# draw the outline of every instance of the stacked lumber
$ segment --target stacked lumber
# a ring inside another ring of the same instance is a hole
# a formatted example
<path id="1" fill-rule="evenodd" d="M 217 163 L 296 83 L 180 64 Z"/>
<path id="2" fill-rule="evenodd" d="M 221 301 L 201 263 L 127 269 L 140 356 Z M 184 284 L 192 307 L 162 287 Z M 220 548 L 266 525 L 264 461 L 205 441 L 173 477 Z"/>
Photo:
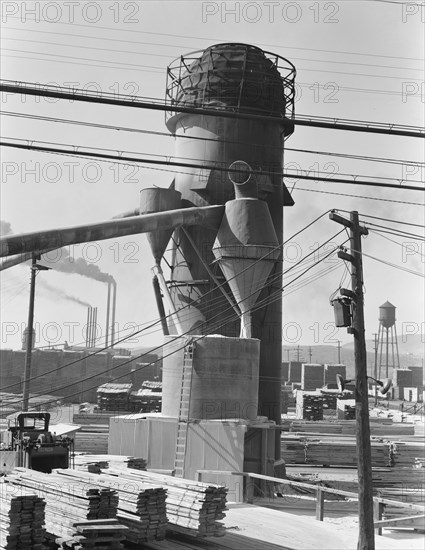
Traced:
<path id="1" fill-rule="evenodd" d="M 134 482 L 152 485 L 156 487 L 161 486 L 167 489 L 166 506 L 167 517 L 169 523 L 167 528 L 171 530 L 202 537 L 221 536 L 225 535 L 225 528 L 221 521 L 225 516 L 227 491 L 226 487 L 163 475 L 151 472 L 116 467 L 103 471 L 102 475 L 111 474 L 128 483 Z"/>
<path id="2" fill-rule="evenodd" d="M 424 456 L 424 447 L 422 443 L 404 442 L 394 441 L 396 442 L 391 442 L 392 449 L 392 465 L 399 467 L 411 467 L 415 465 L 417 459 Z"/>
<path id="3" fill-rule="evenodd" d="M 117 518 L 120 524 L 124 525 L 127 529 L 125 537 L 129 541 L 135 544 L 140 544 L 144 542 L 164 539 L 167 524 L 166 505 L 166 490 L 161 487 L 132 480 L 131 481 L 107 474 L 101 475 L 93 474 L 80 470 L 57 469 L 56 473 L 68 483 L 74 480 L 80 481 L 91 487 L 108 488 L 115 490 L 119 496 L 119 500 L 117 512 Z"/>
<path id="4" fill-rule="evenodd" d="M 418 490 L 424 487 L 424 470 L 413 467 L 407 468 L 396 468 L 373 468 L 372 471 L 373 485 L 374 489 L 378 489 L 394 487 L 403 487 L 409 489 L 414 489 Z"/>
<path id="5" fill-rule="evenodd" d="M 108 450 L 109 434 L 107 430 L 105 433 L 93 432 L 80 431 L 75 433 L 74 440 L 74 447 L 75 451 L 80 452 L 91 453 L 95 454 L 100 453 L 106 454 Z"/>
<path id="6" fill-rule="evenodd" d="M 25 490 L 19 491 L 19 494 L 13 494 L 6 485 L 2 484 L 0 491 L 0 550 L 43 550 L 47 547 L 44 545 L 45 533 L 44 527 L 45 519 L 45 501 L 34 493 Z"/>
<path id="7" fill-rule="evenodd" d="M 286 464 L 303 464 L 307 463 L 305 440 L 297 436 L 286 436 L 281 439 L 281 455 L 284 460 Z"/>
<path id="8" fill-rule="evenodd" d="M 110 418 L 116 413 L 108 412 L 98 411 L 94 413 L 74 414 L 72 422 L 82 427 L 76 434 L 74 440 L 74 447 L 75 451 L 88 453 L 103 454 L 107 453 L 108 449 L 109 431 L 109 424 Z"/>
<path id="9" fill-rule="evenodd" d="M 147 462 L 145 458 L 121 455 L 97 454 L 83 453 L 75 454 L 74 463 L 77 468 L 83 470 L 92 471 L 92 473 L 100 473 L 100 470 L 115 466 L 121 466 L 134 469 L 142 470 L 146 470 Z"/>
<path id="10" fill-rule="evenodd" d="M 323 396 L 318 392 L 308 392 L 298 391 L 296 397 L 296 415 L 297 419 L 304 419 L 310 421 L 316 421 L 323 420 Z"/>
<path id="11" fill-rule="evenodd" d="M 291 435 L 282 435 L 281 442 L 281 454 L 286 463 L 291 464 L 307 464 L 343 466 L 357 467 L 357 447 L 354 438 L 341 438 L 322 437 L 321 439 L 302 436 Z M 377 467 L 382 467 L 391 466 L 393 462 L 393 452 L 391 442 L 371 441 L 371 452 L 372 466 Z"/>
<path id="12" fill-rule="evenodd" d="M 309 441 L 306 442 L 306 460 L 308 464 L 336 465 L 357 466 L 357 446 L 354 440 L 332 440 L 330 441 L 317 441 L 319 442 Z M 383 467 L 391 465 L 391 449 L 389 445 L 385 443 L 371 441 L 371 464 L 376 467 L 379 466 Z"/>
<path id="13" fill-rule="evenodd" d="M 323 409 L 327 411 L 335 411 L 336 413 L 337 403 L 337 394 L 335 393 L 326 393 L 322 392 L 323 402 Z"/>
<path id="14" fill-rule="evenodd" d="M 37 496 L 45 498 L 45 519 L 46 531 L 56 537 L 63 537 L 67 540 L 79 535 L 75 528 L 76 523 L 91 520 L 107 519 L 116 518 L 118 503 L 117 492 L 107 487 L 101 488 L 93 486 L 88 486 L 85 481 L 74 478 L 68 482 L 64 477 L 56 473 L 48 474 L 22 468 L 16 468 L 12 474 L 8 475 L 7 481 L 14 486 L 25 491 L 29 489 L 34 491 Z"/>
<path id="15" fill-rule="evenodd" d="M 282 421 L 281 427 L 282 431 L 299 432 L 305 432 L 329 434 L 339 434 L 355 436 L 356 428 L 356 420 L 333 420 L 311 421 L 298 419 L 294 420 L 287 419 Z M 393 423 L 392 419 L 371 418 L 370 419 L 370 433 L 374 436 L 389 436 L 414 435 L 415 431 L 415 424 L 411 423 Z"/>
<path id="16" fill-rule="evenodd" d="M 97 402 L 101 410 L 114 411 L 129 411 L 129 398 L 132 387 L 132 383 L 105 383 L 97 388 Z"/>
<path id="17" fill-rule="evenodd" d="M 66 537 L 58 537 L 55 541 L 59 548 L 71 548 L 75 550 L 85 549 L 110 550 L 122 550 L 124 547 L 121 542 L 125 539 L 126 531 L 126 527 L 122 525 L 116 520 L 110 519 L 108 520 L 97 520 L 81 522 L 77 522 L 73 525 L 77 534 L 70 538 Z"/>

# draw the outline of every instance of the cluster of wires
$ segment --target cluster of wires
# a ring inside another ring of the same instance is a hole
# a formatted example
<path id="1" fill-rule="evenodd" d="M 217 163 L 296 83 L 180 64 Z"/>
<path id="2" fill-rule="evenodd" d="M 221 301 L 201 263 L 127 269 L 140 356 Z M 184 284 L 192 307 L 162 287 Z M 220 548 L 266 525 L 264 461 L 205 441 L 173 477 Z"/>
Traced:
<path id="1" fill-rule="evenodd" d="M 282 286 L 282 278 L 280 274 L 271 277 L 267 288 L 271 289 L 266 297 L 257 302 L 252 309 L 252 312 L 256 311 L 271 304 L 280 299 L 283 291 L 306 274 L 310 270 L 334 254 L 339 246 L 335 246 L 330 252 L 325 253 L 321 252 L 318 257 L 307 266 L 302 269 L 298 267 L 304 263 L 307 259 L 316 254 L 327 244 L 333 239 L 342 233 L 344 228 L 337 233 L 295 264 L 287 269 L 283 274 L 287 274 L 293 271 L 294 277 L 287 283 Z M 194 337 L 196 341 L 210 334 L 214 334 L 225 326 L 235 321 L 237 317 L 231 307 L 223 310 L 221 306 L 218 312 L 210 318 L 209 322 L 210 328 L 208 334 Z M 61 370 L 77 363 L 83 359 L 79 359 L 70 363 L 61 366 L 41 375 L 35 375 L 28 380 L 31 381 L 46 375 L 56 373 Z M 150 325 L 127 336 L 117 341 L 115 345 L 119 344 L 140 333 L 159 324 L 159 319 Z M 126 364 L 127 364 L 143 358 L 146 354 L 141 354 L 105 371 L 105 375 Z M 157 350 L 164 349 L 163 354 L 163 358 L 179 351 L 184 348 L 185 344 L 180 348 L 165 354 L 167 345 L 162 345 L 149 351 L 150 354 Z M 50 391 L 56 392 L 73 386 L 75 383 L 67 384 Z M 112 346 L 108 346 L 94 352 L 86 356 L 86 358 L 97 354 L 107 350 Z M 141 370 L 156 363 L 159 359 L 156 361 L 136 367 L 136 371 Z M 97 378 L 98 374 L 88 376 L 79 381 L 88 381 Z M 325 215 L 324 213 L 295 235 L 303 231 Z M 175 340 L 190 335 L 187 333 L 174 338 L 168 345 L 172 344 Z M 126 373 L 115 377 L 111 380 L 117 380 L 127 375 Z M 181 310 L 188 309 L 196 304 L 191 304 L 191 306 L 187 306 Z M 66 395 L 67 398 L 72 397 L 78 393 Z M 19 404 L 22 400 L 18 400 L 10 404 Z M 2 387 L 2 391 L 12 386 Z M 86 389 L 95 389 L 97 385 Z M 285 243 L 276 248 L 281 249 Z M 240 276 L 238 272 L 235 277 Z M 215 288 L 210 292 L 215 292 Z M 263 258 L 256 261 L 262 261 Z M 251 269 L 251 266 L 245 269 Z M 217 303 L 215 307 L 219 307 Z"/>

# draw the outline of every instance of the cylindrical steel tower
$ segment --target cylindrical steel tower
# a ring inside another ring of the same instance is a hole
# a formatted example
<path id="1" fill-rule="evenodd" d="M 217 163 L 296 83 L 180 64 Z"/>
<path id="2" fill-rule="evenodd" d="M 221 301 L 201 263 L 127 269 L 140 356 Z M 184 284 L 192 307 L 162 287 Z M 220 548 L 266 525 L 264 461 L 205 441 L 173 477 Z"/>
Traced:
<path id="1" fill-rule="evenodd" d="M 283 206 L 294 204 L 283 183 L 283 153 L 284 141 L 293 131 L 294 88 L 295 68 L 288 60 L 246 44 L 229 43 L 211 46 L 204 51 L 181 57 L 168 68 L 167 99 L 170 105 L 217 110 L 217 115 L 180 113 L 168 115 L 166 122 L 169 130 L 176 135 L 176 158 L 199 165 L 199 169 L 187 169 L 175 175 L 174 188 L 182 194 L 182 204 L 187 207 L 223 204 L 235 198 L 234 189 L 227 171 L 234 161 L 244 161 L 251 167 L 255 175 L 258 198 L 264 200 L 268 205 L 278 244 L 283 242 Z M 219 334 L 239 337 L 240 321 L 219 291 L 205 265 L 210 266 L 217 280 L 224 282 L 223 274 L 214 259 L 212 251 L 217 232 L 204 227 L 194 227 L 175 231 L 171 279 L 171 294 L 177 308 L 186 306 L 184 330 L 194 334 Z M 266 300 L 266 304 L 254 311 L 251 320 L 251 337 L 261 339 L 259 398 L 259 414 L 280 423 L 280 384 L 282 333 L 282 303 L 281 296 L 282 250 L 275 260 L 266 284 L 257 301 Z M 227 117 L 220 113 L 244 114 L 240 118 Z"/>

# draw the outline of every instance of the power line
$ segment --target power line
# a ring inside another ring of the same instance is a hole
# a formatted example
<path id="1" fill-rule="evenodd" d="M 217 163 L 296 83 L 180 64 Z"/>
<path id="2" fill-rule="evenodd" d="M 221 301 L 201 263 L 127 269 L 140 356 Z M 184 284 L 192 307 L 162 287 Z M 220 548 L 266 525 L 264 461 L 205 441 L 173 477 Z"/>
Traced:
<path id="1" fill-rule="evenodd" d="M 300 276 L 283 286 L 272 295 L 261 301 L 254 306 L 251 311 L 255 311 L 276 300 L 281 295 L 282 291 L 294 281 L 300 278 Z M 140 356 L 134 357 L 103 372 L 105 374 L 134 361 L 140 358 L 147 354 L 141 354 Z M 233 309 L 229 307 L 228 309 L 232 312 L 231 316 L 226 319 L 217 322 L 218 327 L 222 327 L 234 320 Z M 76 383 L 74 381 L 73 383 L 62 386 L 49 391 L 56 391 L 65 389 L 72 386 Z M 99 373 L 89 376 L 87 376 L 79 382 L 91 380 L 97 377 Z M 317 261 L 314 265 L 317 265 L 325 259 L 335 252 L 336 248 L 328 254 L 322 259 Z M 175 337 L 169 344 L 176 340 L 188 335 L 189 335 L 189 331 L 183 334 Z M 140 370 L 158 362 L 159 358 L 157 361 L 154 361 L 140 368 L 133 369 L 136 371 Z M 128 376 L 128 372 L 112 378 L 112 380 L 117 380 L 126 376 Z M 181 348 L 172 351 L 170 354 L 163 356 L 163 358 L 173 354 L 184 348 L 184 344 Z M 162 345 L 152 349 L 148 352 L 151 353 L 155 350 L 166 346 Z M 80 393 L 79 390 L 73 394 L 65 396 L 67 398 L 71 397 Z M 23 400 L 16 400 L 18 401 L 9 403 L 11 405 L 18 404 Z M 197 340 L 204 339 L 207 334 L 197 337 Z M 86 391 L 97 388 L 97 385 L 86 389 Z M 212 335 L 218 328 L 214 327 L 211 330 Z M 304 273 L 308 272 L 314 266 L 310 266 Z M 343 230 L 340 230 L 336 235 L 340 234 Z M 50 401 L 54 402 L 58 399 Z M 222 314 L 220 313 L 216 317 Z"/>
<path id="2" fill-rule="evenodd" d="M 22 113 L 6 111 L 1 111 L 0 115 L 21 118 L 27 118 L 31 120 L 38 120 L 48 122 L 68 124 L 109 130 L 122 131 L 161 136 L 173 139 L 187 139 L 185 135 L 179 134 L 173 134 L 169 132 L 163 132 L 123 126 L 117 125 L 109 125 L 76 120 Z M 295 148 L 285 147 L 285 152 L 289 151 L 293 152 L 336 157 L 372 162 L 384 163 L 400 165 L 405 165 L 420 166 L 425 165 L 425 163 L 419 161 L 396 159 L 349 154 Z M 191 136 L 190 140 L 211 142 L 227 144 L 241 144 L 241 140 L 232 140 L 216 138 L 210 138 L 198 136 Z M 281 149 L 281 147 L 276 145 L 270 145 L 270 149 Z M 254 141 L 252 144 L 256 145 Z"/>
<path id="3" fill-rule="evenodd" d="M 49 153 L 61 154 L 65 155 L 113 160 L 117 162 L 125 162 L 173 166 L 215 171 L 226 172 L 232 171 L 232 169 L 213 165 L 203 165 L 178 161 L 150 159 L 144 158 L 136 158 L 123 155 L 118 156 L 105 153 L 76 150 L 68 150 L 55 147 L 50 147 L 18 143 L 4 142 L 0 142 L 0 146 Z M 400 184 L 394 184 L 379 182 L 371 182 L 355 179 L 359 176 L 352 176 L 353 180 L 349 180 L 342 178 L 330 178 L 328 173 L 325 177 L 285 173 L 271 172 L 266 172 L 269 174 L 288 178 L 315 181 L 325 181 L 328 183 L 341 183 L 345 184 L 399 189 L 400 190 L 425 191 L 419 187 Z M 252 170 L 252 174 L 265 174 L 257 170 Z M 5 138 L 9 140 L 15 138 Z"/>
<path id="4" fill-rule="evenodd" d="M 421 127 L 415 127 L 403 125 L 386 124 L 374 122 L 337 119 L 326 117 L 314 117 L 299 115 L 295 118 L 291 119 L 273 116 L 236 112 L 223 109 L 188 107 L 150 101 L 151 102 L 142 101 L 137 97 L 120 94 L 92 92 L 88 90 L 76 89 L 69 91 L 63 91 L 63 88 L 45 85 L 41 86 L 26 82 L 18 84 L 5 80 L 0 80 L 0 92 L 4 92 L 54 98 L 119 106 L 157 110 L 169 112 L 174 112 L 215 116 L 230 118 L 269 121 L 275 122 L 279 120 L 287 125 L 290 133 L 292 125 L 308 126 L 332 129 L 361 132 L 396 135 L 407 137 L 425 137 L 425 129 Z"/>
<path id="5" fill-rule="evenodd" d="M 389 266 L 403 271 L 420 277 L 425 278 L 425 274 L 423 273 L 417 272 L 390 262 L 381 259 L 363 252 L 362 251 L 362 256 L 364 256 L 384 264 Z M 353 250 L 356 252 L 358 251 Z"/>
<path id="6" fill-rule="evenodd" d="M 382 221 L 400 224 L 405 225 L 407 225 L 420 228 L 424 228 L 424 226 L 420 224 L 416 224 L 404 221 L 402 221 L 375 216 L 369 215 L 363 213 L 359 213 L 359 214 L 362 218 L 366 217 L 367 218 L 377 219 Z M 347 213 L 349 211 L 337 209 L 339 211 Z M 367 223 L 369 222 L 364 222 Z"/>
<path id="7" fill-rule="evenodd" d="M 326 73 L 331 74 L 346 75 L 354 77 L 361 76 L 371 78 L 379 78 L 395 80 L 406 80 L 406 77 L 389 75 L 383 75 L 367 73 L 360 73 L 337 71 L 321 68 L 315 68 L 297 67 L 297 71 Z M 3 48 L 3 51 L 34 54 L 38 55 L 58 57 L 65 59 L 73 59 L 85 61 L 96 61 L 94 62 L 116 65 L 116 61 L 108 61 L 100 59 L 84 58 L 54 53 L 27 51 L 20 49 Z M 129 54 L 132 55 L 139 55 L 171 59 L 169 55 L 153 53 L 146 53 L 142 51 L 137 51 L 119 50 L 111 48 L 90 47 L 90 50 L 113 52 L 123 55 Z M 72 45 L 54 42 L 43 41 L 15 38 L 6 38 L 6 40 L 10 40 L 42 44 L 46 44 L 52 46 L 59 46 L 67 48 L 75 48 L 87 50 L 87 46 Z M 150 69 L 150 72 L 163 71 L 162 67 L 156 66 L 149 66 L 126 63 L 120 63 L 120 66 L 127 66 L 144 68 Z M 409 77 L 412 80 L 416 80 L 421 81 L 421 78 Z M 309 84 L 303 84 L 307 86 Z"/>
<path id="8" fill-rule="evenodd" d="M 417 58 L 394 56 L 382 55 L 358 52 L 332 50 L 328 50 L 315 48 L 308 48 L 284 46 L 281 44 L 273 44 L 259 43 L 259 46 L 263 46 L 269 48 L 280 48 L 284 47 L 290 50 L 299 50 L 313 52 L 320 52 L 343 55 L 355 55 L 369 57 L 373 57 L 397 59 L 405 59 L 417 61 L 422 61 L 422 58 Z M 188 36 L 169 33 L 162 33 L 149 31 L 145 31 L 126 28 L 124 32 L 128 33 L 159 36 L 165 36 L 175 38 L 182 38 L 187 40 Z M 190 39 L 206 41 L 218 41 L 222 43 L 227 42 L 223 38 L 199 36 L 189 36 Z M 93 29 L 93 25 L 72 23 L 72 27 L 89 28 L 91 32 Z M 109 31 L 116 31 L 121 29 L 114 28 L 96 25 L 97 30 L 98 29 Z M 55 23 L 61 25 L 69 25 L 69 23 L 60 21 Z M 12 19 L 20 19 L 17 17 L 8 17 Z M 197 51 L 188 53 L 199 53 Z"/>
<path id="9" fill-rule="evenodd" d="M 393 231 L 394 234 L 398 234 L 402 237 L 410 237 L 420 239 L 425 239 L 425 237 L 424 236 L 411 233 L 400 230 L 385 226 L 377 224 L 371 222 L 363 221 L 363 222 L 366 226 L 370 226 Z"/>
<path id="10" fill-rule="evenodd" d="M 51 374 L 82 361 L 86 358 L 96 355 L 148 329 L 160 323 L 159 319 L 146 327 L 127 336 L 108 346 L 106 346 L 89 354 L 84 359 L 78 359 L 39 375 L 35 375 L 28 380 L 32 381 L 44 376 L 47 374 Z M 254 265 L 268 256 L 275 250 L 277 250 L 283 247 L 285 243 L 292 239 L 310 227 L 330 211 L 326 211 L 293 235 L 288 240 L 274 248 L 273 250 L 263 256 L 251 265 L 242 270 L 219 286 L 224 286 L 230 280 L 238 276 L 252 268 Z M 338 232 L 325 242 L 287 270 L 286 273 L 292 270 L 300 263 L 315 253 L 321 248 L 342 232 L 343 230 Z M 180 315 L 182 311 L 191 307 L 191 303 L 179 309 L 178 314 Z M 204 294 L 203 298 L 217 289 L 215 288 Z M 2 391 L 14 385 L 12 384 L 1 389 Z M 166 315 L 166 319 L 172 317 L 173 313 Z M 271 278 L 268 284 L 272 284 L 274 282 Z M 150 353 L 159 348 L 154 348 L 154 350 L 150 350 Z M 219 316 L 221 313 L 219 312 L 215 317 Z M 254 289 L 253 294 L 257 291 Z"/>
<path id="11" fill-rule="evenodd" d="M 392 199 L 387 199 L 379 197 L 373 197 L 361 195 L 358 195 L 343 193 L 326 191 L 314 189 L 308 189 L 300 187 L 296 187 L 294 191 L 299 191 L 319 193 L 323 194 L 340 196 L 353 198 L 357 198 L 369 200 L 374 200 L 387 202 L 415 206 L 424 206 L 415 202 L 403 201 Z"/>
<path id="12" fill-rule="evenodd" d="M 425 255 L 423 254 L 418 250 L 414 250 L 414 249 L 410 247 L 405 247 L 406 243 L 401 243 L 382 234 L 382 232 L 374 230 L 375 229 L 370 229 L 370 231 L 392 243 L 396 244 L 406 251 L 407 252 L 417 254 L 421 256 L 423 258 L 425 258 Z"/>
<path id="13" fill-rule="evenodd" d="M 359 63 L 344 60 L 342 61 L 332 60 L 328 59 L 324 60 L 308 58 L 291 57 L 292 60 L 334 64 L 353 65 L 378 68 L 402 70 L 423 71 L 420 69 L 403 66 L 391 66 L 379 64 Z M 105 41 L 104 37 L 91 36 L 71 33 L 49 31 L 33 29 L 26 29 L 26 32 L 57 35 L 62 37 L 67 36 L 74 37 L 80 39 L 85 38 L 89 40 L 100 40 Z M 126 43 L 137 46 L 146 46 L 159 47 L 176 48 L 176 44 L 170 44 L 148 42 L 119 39 L 108 36 L 108 42 L 115 42 Z M 186 53 L 189 54 L 198 47 L 183 45 L 178 47 L 189 51 Z M 173 60 L 173 54 L 168 55 L 149 53 L 148 55 L 159 57 L 166 57 Z M 22 30 L 18 27 L 14 27 L 4 26 L 2 30 Z M 17 40 L 35 42 L 42 42 L 16 38 L 5 38 L 11 40 Z M 366 55 L 353 52 L 350 52 L 349 55 Z M 324 51 L 310 48 L 307 51 Z M 333 51 L 326 51 L 326 53 L 341 53 Z M 298 49 L 305 50 L 305 48 L 291 48 L 289 49 Z M 121 50 L 110 50 L 112 51 L 121 52 Z M 413 60 L 422 61 L 422 59 L 411 59 Z M 48 42 L 43 42 L 49 44 L 55 44 Z M 66 44 L 59 44 L 65 46 L 69 46 Z M 374 55 L 372 57 L 382 57 Z M 382 56 L 385 57 L 392 57 L 390 56 Z M 400 58 L 403 59 L 410 59 L 408 58 Z M 400 59 L 398 56 L 396 59 Z"/>
<path id="14" fill-rule="evenodd" d="M 361 67 L 370 67 L 384 69 L 395 69 L 399 71 L 414 71 L 418 72 L 423 70 L 412 67 L 376 64 L 370 63 L 357 63 L 353 61 L 339 61 L 328 59 L 323 60 L 301 57 L 295 57 L 291 55 L 291 60 L 300 61 L 307 61 L 310 63 L 326 63 L 340 65 L 357 65 Z M 175 44 L 168 44 L 128 40 L 108 37 L 108 42 L 119 42 L 136 46 L 149 46 L 156 47 L 161 46 L 175 49 Z M 150 52 L 135 51 L 131 52 L 109 48 L 94 48 L 90 46 L 90 50 L 104 50 L 119 53 L 133 53 L 139 55 L 148 55 L 154 57 L 161 57 L 169 59 L 173 59 L 173 54 L 161 54 Z M 43 31 L 32 29 L 25 29 L 30 32 L 46 34 L 53 34 L 59 36 L 71 36 L 79 39 L 84 38 L 88 40 L 106 40 L 102 37 L 96 36 L 84 36 L 80 34 L 54 32 L 50 31 Z M 87 48 L 87 46 L 76 46 L 73 44 L 67 44 L 55 42 L 50 42 L 39 40 L 33 40 L 21 38 L 13 38 L 5 37 L 5 40 L 10 40 L 40 44 L 46 44 L 54 46 L 62 46 L 68 48 L 72 47 Z M 182 49 L 187 50 L 189 55 L 197 46 L 181 46 Z M 6 26 L 2 30 L 22 30 L 17 27 L 12 27 Z M 313 69 L 322 72 L 328 72 L 323 69 Z"/>

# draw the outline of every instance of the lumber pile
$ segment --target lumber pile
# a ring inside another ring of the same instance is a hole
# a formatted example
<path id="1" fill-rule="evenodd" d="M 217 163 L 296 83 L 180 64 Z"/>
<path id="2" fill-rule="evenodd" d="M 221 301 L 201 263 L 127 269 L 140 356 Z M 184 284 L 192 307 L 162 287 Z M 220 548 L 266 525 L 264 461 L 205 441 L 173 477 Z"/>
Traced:
<path id="1" fill-rule="evenodd" d="M 74 527 L 77 534 L 70 538 L 66 537 L 58 537 L 55 541 L 59 548 L 67 549 L 71 548 L 75 550 L 91 549 L 104 550 L 122 550 L 124 547 L 121 542 L 125 539 L 126 532 L 126 528 L 116 520 L 110 519 L 108 520 L 97 520 L 81 522 L 75 522 Z"/>
<path id="2" fill-rule="evenodd" d="M 9 491 L 10 488 L 3 484 L 0 488 L 0 550 L 43 550 L 47 547 L 44 545 L 45 533 L 44 527 L 45 517 L 45 501 L 34 493 L 25 490 L 19 491 L 19 494 Z"/>
<path id="3" fill-rule="evenodd" d="M 399 487 L 418 490 L 424 487 L 424 469 L 412 467 L 408 468 L 402 467 L 403 468 L 396 467 L 398 468 L 373 468 L 372 471 L 373 487 L 376 489 Z"/>
<path id="4" fill-rule="evenodd" d="M 312 437 L 299 436 L 290 434 L 281 437 L 281 454 L 287 464 L 308 464 L 342 466 L 347 466 L 356 467 L 357 462 L 356 441 L 352 438 L 330 438 L 324 437 L 320 439 Z M 377 467 L 392 466 L 392 452 L 391 445 L 387 442 L 371 441 L 371 450 L 372 466 Z"/>
<path id="5" fill-rule="evenodd" d="M 166 510 L 168 521 L 167 529 L 200 537 L 221 536 L 225 535 L 225 528 L 221 521 L 225 516 L 227 491 L 226 487 L 163 475 L 155 473 L 121 467 L 115 467 L 102 471 L 102 476 L 111 474 L 127 484 L 138 483 L 145 485 L 151 485 L 155 487 L 161 486 L 167 490 L 166 503 Z"/>
<path id="6" fill-rule="evenodd" d="M 316 421 L 323 420 L 323 396 L 318 392 L 311 392 L 297 391 L 296 400 L 296 418 L 311 421 Z"/>
<path id="7" fill-rule="evenodd" d="M 116 525 L 115 521 L 107 522 L 111 519 L 116 518 L 118 503 L 117 492 L 107 487 L 101 489 L 94 486 L 88 486 L 85 481 L 74 478 L 68 482 L 64 477 L 56 473 L 48 474 L 22 468 L 16 468 L 13 474 L 7 477 L 7 482 L 20 490 L 26 491 L 29 489 L 35 492 L 39 497 L 43 497 L 46 503 L 45 510 L 45 523 L 46 531 L 55 538 L 62 538 L 65 544 L 79 543 L 81 548 L 88 547 L 86 541 L 83 547 L 80 540 L 82 535 L 76 528 L 77 523 L 105 519 L 104 525 Z M 112 537 L 102 535 L 100 542 L 105 543 Z M 121 548 L 121 546 L 105 546 L 109 548 Z M 117 540 L 112 540 L 112 544 L 116 544 Z"/>
<path id="8" fill-rule="evenodd" d="M 354 437 L 341 435 L 336 438 L 322 433 L 320 438 L 310 434 L 296 434 L 287 432 L 281 434 L 281 450 L 282 456 L 288 464 L 314 464 L 355 467 L 357 463 L 356 441 Z M 423 455 L 423 444 L 414 442 L 402 442 L 379 438 L 371 439 L 371 458 L 373 467 L 384 467 L 413 468 L 416 462 L 416 458 Z"/>
<path id="9" fill-rule="evenodd" d="M 356 424 L 356 420 L 331 420 L 311 421 L 298 419 L 294 420 L 288 419 L 282 420 L 281 431 L 329 434 L 338 434 L 355 436 Z M 415 424 L 411 423 L 393 423 L 392 419 L 374 418 L 370 417 L 370 433 L 374 436 L 383 436 L 392 437 L 410 435 L 414 435 L 415 431 Z"/>
<path id="10" fill-rule="evenodd" d="M 97 388 L 97 402 L 101 410 L 114 411 L 129 411 L 129 398 L 132 387 L 132 383 L 105 383 Z"/>
<path id="11" fill-rule="evenodd" d="M 108 452 L 108 448 L 109 434 L 107 429 L 104 433 L 99 432 L 95 432 L 81 431 L 77 432 L 74 437 L 74 450 L 77 452 L 93 453 L 94 454 L 100 453 L 104 454 Z"/>
<path id="12" fill-rule="evenodd" d="M 411 467 L 415 465 L 417 458 L 424 457 L 424 448 L 422 443 L 407 442 L 409 443 L 395 441 L 391 443 L 392 461 L 391 465 L 399 467 Z"/>
<path id="13" fill-rule="evenodd" d="M 144 458 L 121 455 L 98 454 L 80 453 L 75 455 L 74 459 L 75 467 L 81 470 L 86 470 L 93 473 L 101 473 L 100 470 L 115 466 L 121 467 L 119 466 L 141 470 L 146 470 L 147 462 Z"/>
<path id="14" fill-rule="evenodd" d="M 80 470 L 59 469 L 55 472 L 68 483 L 75 481 L 82 482 L 87 486 L 110 489 L 116 491 L 119 496 L 118 508 L 116 515 L 119 522 L 127 528 L 125 538 L 136 545 L 144 542 L 164 539 L 167 523 L 166 506 L 165 502 L 167 491 L 160 486 L 155 486 L 145 483 L 141 483 L 135 480 L 129 480 L 107 474 L 99 475 Z"/>
<path id="15" fill-rule="evenodd" d="M 313 391 L 323 386 L 324 382 L 324 365 L 320 364 L 315 364 L 303 363 L 301 369 L 301 388 L 306 391 L 313 390 Z"/>

